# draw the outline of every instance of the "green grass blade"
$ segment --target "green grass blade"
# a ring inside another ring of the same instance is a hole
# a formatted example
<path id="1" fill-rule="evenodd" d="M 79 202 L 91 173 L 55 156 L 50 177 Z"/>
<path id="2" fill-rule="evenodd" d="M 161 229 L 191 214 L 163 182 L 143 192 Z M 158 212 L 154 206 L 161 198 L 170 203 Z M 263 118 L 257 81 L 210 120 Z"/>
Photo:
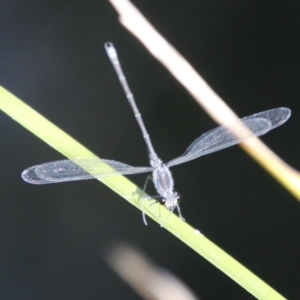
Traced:
<path id="1" fill-rule="evenodd" d="M 144 211 L 149 217 L 153 219 L 178 238 L 230 277 L 250 293 L 259 299 L 270 299 L 275 300 L 286 299 L 221 249 L 214 244 L 198 231 L 185 222 L 181 220 L 174 214 L 170 214 L 170 212 L 162 206 L 156 205 L 149 207 L 149 201 L 144 201 Z M 4 88 L 0 86 L 0 107 L 6 114 L 26 128 L 46 143 L 71 160 L 80 158 L 92 158 L 97 156 L 90 151 L 34 110 Z M 101 179 L 101 181 L 129 202 L 141 210 L 141 203 L 140 198 L 146 194 L 133 183 L 123 176 L 116 176 L 109 178 Z M 158 209 L 162 218 L 157 218 L 158 214 L 154 209 Z"/>

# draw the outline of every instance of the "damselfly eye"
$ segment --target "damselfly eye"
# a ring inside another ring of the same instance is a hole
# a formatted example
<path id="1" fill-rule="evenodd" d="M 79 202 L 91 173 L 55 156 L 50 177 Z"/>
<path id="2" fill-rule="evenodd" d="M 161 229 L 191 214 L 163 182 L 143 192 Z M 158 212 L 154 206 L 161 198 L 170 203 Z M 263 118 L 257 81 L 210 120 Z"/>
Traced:
<path id="1" fill-rule="evenodd" d="M 156 200 L 162 205 L 165 205 L 166 203 L 166 199 L 162 197 L 160 197 Z"/>
<path id="2" fill-rule="evenodd" d="M 177 193 L 177 203 L 180 203 L 181 201 L 181 194 Z"/>

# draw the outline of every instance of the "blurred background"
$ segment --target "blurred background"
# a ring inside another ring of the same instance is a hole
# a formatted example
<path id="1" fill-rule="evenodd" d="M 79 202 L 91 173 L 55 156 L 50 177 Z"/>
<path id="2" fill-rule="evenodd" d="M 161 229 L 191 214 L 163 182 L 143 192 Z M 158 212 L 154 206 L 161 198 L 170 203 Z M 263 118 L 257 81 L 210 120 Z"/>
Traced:
<path id="1" fill-rule="evenodd" d="M 175 80 L 118 21 L 117 14 L 108 1 L 100 0 L 73 1 L 67 0 L 0 0 L 0 84 L 101 157 L 118 160 L 133 165 L 148 165 L 147 153 L 142 136 L 103 46 L 106 41 L 113 42 L 118 51 L 123 68 L 142 114 L 156 150 L 163 160 L 167 161 L 183 153 L 187 146 L 199 135 L 217 126 L 203 110 Z M 20 173 L 29 166 L 63 158 L 60 154 L 1 112 L 0 117 L 0 153 L 2 170 L 0 176 L 0 299 L 141 299 L 105 264 L 102 250 L 115 239 L 133 243 L 145 251 L 153 260 L 179 277 L 202 299 L 253 299 L 253 297 L 213 266 L 151 220 L 147 227 L 143 224 L 140 212 L 96 180 L 39 186 L 30 185 L 22 181 Z M 299 170 L 300 122 L 300 58 L 300 7 L 298 1 L 198 1 L 136 0 L 132 1 L 158 30 L 178 49 L 213 88 L 241 117 L 272 108 L 283 106 L 291 108 L 293 117 L 286 123 L 261 139 L 289 164 Z M 187 221 L 287 298 L 298 299 L 300 292 L 299 280 L 300 272 L 300 203 L 237 146 L 173 168 L 176 190 L 182 194 L 181 210 Z M 146 175 L 137 175 L 130 178 L 137 184 L 143 186 Z"/>

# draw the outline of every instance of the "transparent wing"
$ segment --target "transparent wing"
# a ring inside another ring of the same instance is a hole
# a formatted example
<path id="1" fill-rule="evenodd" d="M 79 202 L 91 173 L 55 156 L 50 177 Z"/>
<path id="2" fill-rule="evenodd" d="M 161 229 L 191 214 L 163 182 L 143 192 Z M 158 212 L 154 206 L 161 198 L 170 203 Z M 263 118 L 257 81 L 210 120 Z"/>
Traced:
<path id="1" fill-rule="evenodd" d="M 99 159 L 79 159 L 74 161 L 68 160 L 60 160 L 42 164 L 31 167 L 22 172 L 22 178 L 27 182 L 33 184 L 45 184 L 79 180 L 83 180 L 108 177 L 124 174 L 135 174 L 149 172 L 154 169 L 151 167 L 135 167 L 113 160 Z M 84 168 L 88 169 L 89 172 L 85 171 Z"/>
<path id="2" fill-rule="evenodd" d="M 169 167 L 183 163 L 197 158 L 204 155 L 232 146 L 255 136 L 260 136 L 281 125 L 289 119 L 291 112 L 289 108 L 277 108 L 258 113 L 241 119 L 226 126 L 221 126 L 205 133 L 195 140 L 186 150 L 183 155 L 168 162 L 167 165 Z"/>

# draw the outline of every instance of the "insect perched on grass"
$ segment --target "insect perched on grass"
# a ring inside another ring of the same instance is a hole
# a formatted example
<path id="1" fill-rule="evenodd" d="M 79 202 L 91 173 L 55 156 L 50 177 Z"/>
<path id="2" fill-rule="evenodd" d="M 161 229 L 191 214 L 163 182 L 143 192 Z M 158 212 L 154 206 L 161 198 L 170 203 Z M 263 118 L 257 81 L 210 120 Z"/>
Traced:
<path id="1" fill-rule="evenodd" d="M 108 42 L 105 45 L 106 51 L 114 67 L 127 98 L 142 132 L 147 148 L 151 167 L 134 167 L 114 160 L 98 159 L 81 159 L 77 161 L 66 160 L 62 160 L 46 163 L 28 168 L 22 174 L 22 178 L 27 182 L 34 184 L 45 184 L 69 181 L 108 177 L 123 174 L 125 175 L 152 172 L 152 177 L 148 177 L 145 183 L 144 189 L 145 191 L 149 178 L 151 178 L 158 194 L 159 195 L 152 197 L 172 212 L 176 208 L 181 219 L 182 217 L 179 206 L 180 195 L 174 189 L 174 181 L 170 169 L 170 167 L 190 161 L 204 155 L 232 146 L 252 137 L 260 136 L 281 125 L 289 119 L 291 113 L 290 109 L 281 107 L 254 114 L 236 121 L 228 125 L 218 127 L 205 133 L 196 139 L 186 150 L 183 155 L 176 158 L 164 164 L 154 150 L 148 133 L 146 129 L 141 116 L 120 65 L 116 51 L 112 43 Z M 91 173 L 85 172 L 84 167 L 94 169 Z M 146 225 L 145 215 L 143 210 L 143 220 Z"/>

